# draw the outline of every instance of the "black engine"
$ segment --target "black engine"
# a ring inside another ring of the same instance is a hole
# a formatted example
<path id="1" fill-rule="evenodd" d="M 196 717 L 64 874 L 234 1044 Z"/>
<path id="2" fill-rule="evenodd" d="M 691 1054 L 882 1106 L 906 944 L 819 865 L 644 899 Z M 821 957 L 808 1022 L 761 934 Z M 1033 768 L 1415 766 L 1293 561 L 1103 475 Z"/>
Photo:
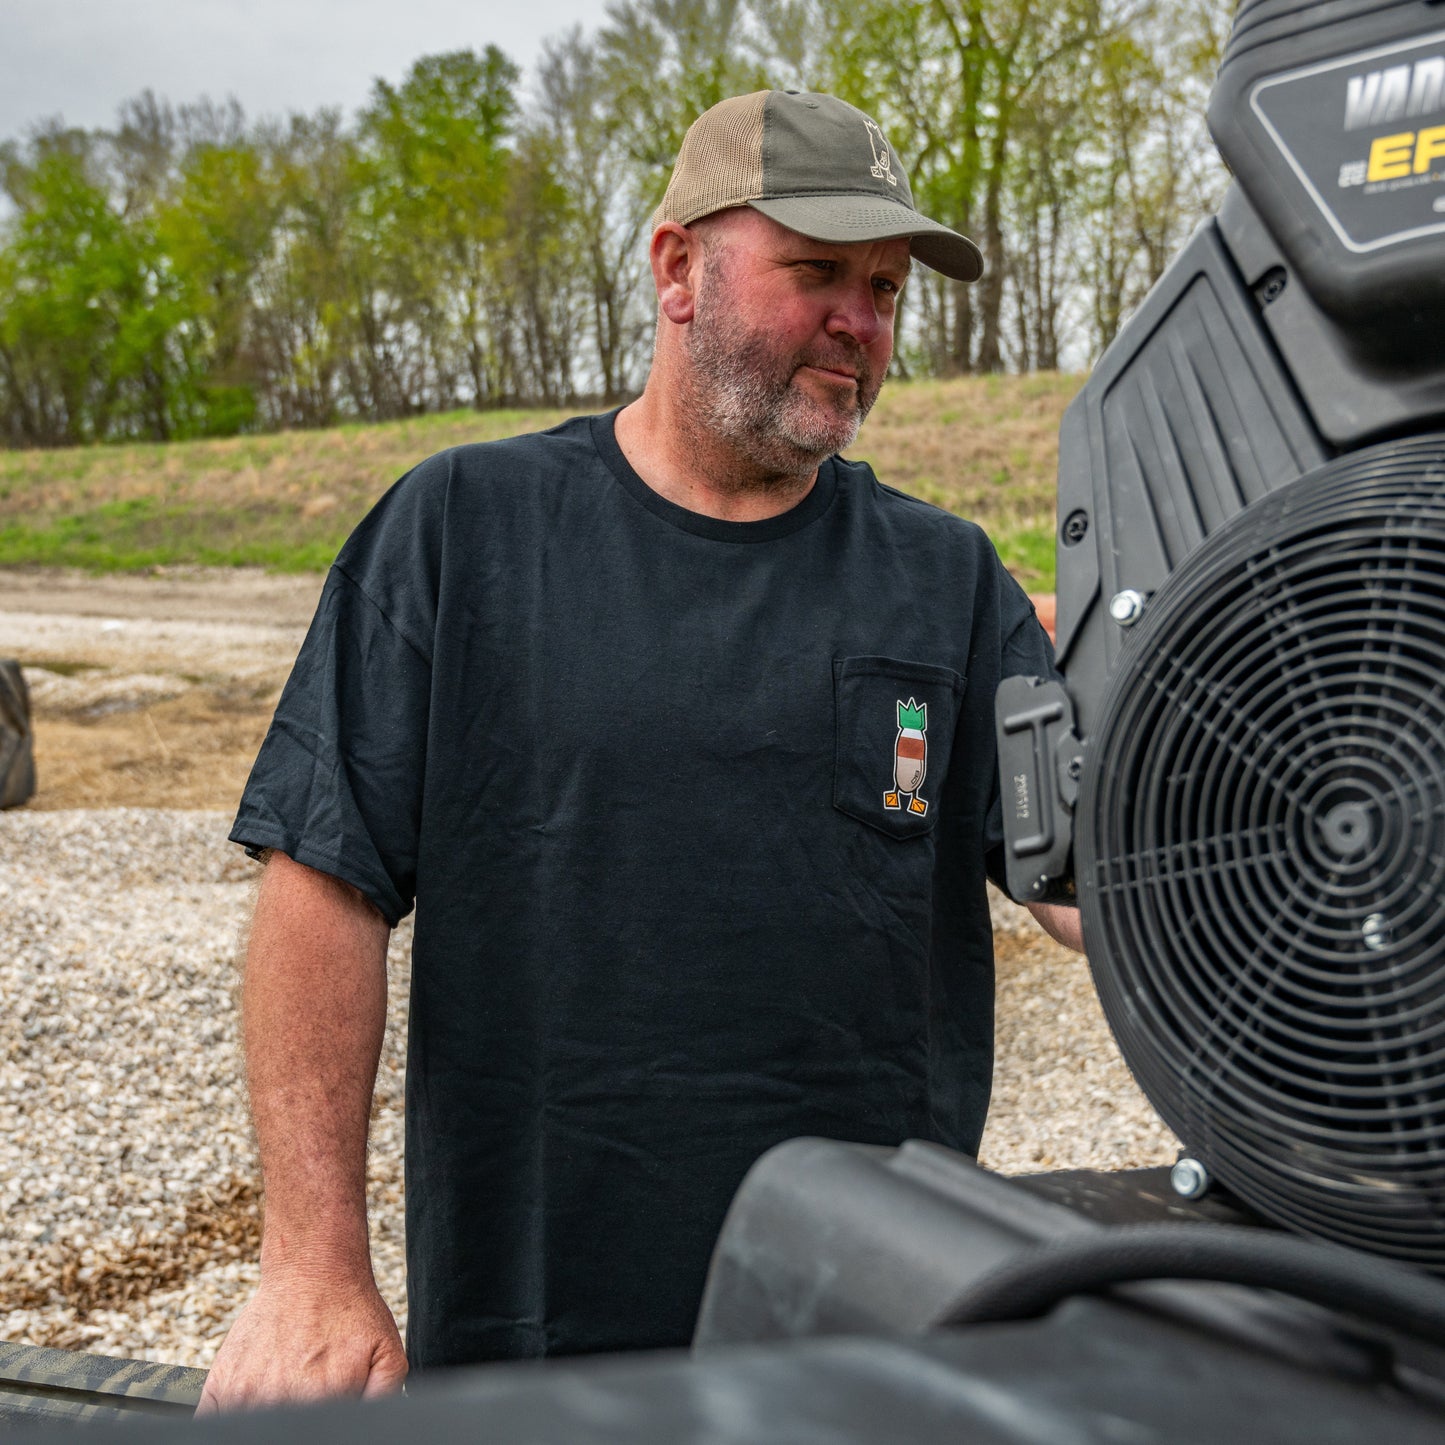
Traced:
<path id="1" fill-rule="evenodd" d="M 1077 897 L 1097 986 L 1124 1055 L 1151 1101 L 1207 1172 L 1266 1218 L 1303 1232 L 1445 1271 L 1445 7 L 1416 0 L 1243 0 L 1211 103 L 1210 125 L 1236 180 L 1217 216 L 1200 228 L 1095 370 L 1060 431 L 1057 648 L 1068 686 L 1007 684 L 998 701 L 1011 888 L 1019 898 Z"/>

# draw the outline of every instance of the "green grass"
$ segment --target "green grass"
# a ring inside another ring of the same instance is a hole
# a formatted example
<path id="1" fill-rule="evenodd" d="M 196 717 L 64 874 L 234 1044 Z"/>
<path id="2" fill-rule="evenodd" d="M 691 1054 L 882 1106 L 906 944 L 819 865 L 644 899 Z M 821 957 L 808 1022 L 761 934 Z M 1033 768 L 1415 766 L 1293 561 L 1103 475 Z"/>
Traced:
<path id="1" fill-rule="evenodd" d="M 349 532 L 392 481 L 426 455 L 459 443 L 494 439 L 551 426 L 567 414 L 553 411 L 462 411 L 383 424 L 347 424 L 326 430 L 175 444 L 132 444 L 45 451 L 0 451 L 0 566 L 70 566 L 98 572 L 148 569 L 170 565 L 259 566 L 278 572 L 324 571 Z M 1055 469 L 1059 420 L 1081 379 L 1046 374 L 890 384 L 849 455 L 870 461 L 883 481 L 980 522 L 989 532 L 1008 564 L 1031 591 L 1052 591 Z"/>
<path id="2" fill-rule="evenodd" d="M 992 530 L 991 536 L 1000 555 L 1008 566 L 1031 591 L 1052 592 L 1055 588 L 1055 533 L 1052 519 L 1041 523 Z"/>
<path id="3" fill-rule="evenodd" d="M 295 511 L 271 505 L 250 505 L 231 509 L 163 502 L 147 497 L 133 497 L 58 516 L 44 516 L 0 526 L 0 565 L 42 565 L 75 567 L 97 572 L 136 570 L 179 564 L 222 566 L 257 565 L 278 572 L 325 571 L 345 538 L 350 526 L 334 525 L 317 535 L 301 536 Z"/>

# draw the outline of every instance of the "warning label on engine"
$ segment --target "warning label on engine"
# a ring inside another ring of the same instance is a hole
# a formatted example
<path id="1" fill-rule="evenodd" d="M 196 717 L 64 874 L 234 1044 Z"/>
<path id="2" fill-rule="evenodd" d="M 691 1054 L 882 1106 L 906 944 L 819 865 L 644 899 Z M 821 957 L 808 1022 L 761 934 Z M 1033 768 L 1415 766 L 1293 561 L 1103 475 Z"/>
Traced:
<path id="1" fill-rule="evenodd" d="M 1252 90 L 1250 106 L 1341 240 L 1351 251 L 1364 252 L 1431 234 L 1445 234 L 1445 31 L 1430 36 L 1321 63 L 1263 80 Z"/>

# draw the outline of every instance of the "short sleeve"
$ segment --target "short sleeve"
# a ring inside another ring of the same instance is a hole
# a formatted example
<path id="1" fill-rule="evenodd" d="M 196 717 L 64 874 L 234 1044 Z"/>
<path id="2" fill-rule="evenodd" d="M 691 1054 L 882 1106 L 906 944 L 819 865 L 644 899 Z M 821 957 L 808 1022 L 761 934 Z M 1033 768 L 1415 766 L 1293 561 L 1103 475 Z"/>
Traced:
<path id="1" fill-rule="evenodd" d="M 334 567 L 245 789 L 230 840 L 240 844 L 279 850 L 301 863 L 349 883 L 364 894 L 393 927 L 413 906 L 430 692 L 430 663 L 342 568 Z"/>

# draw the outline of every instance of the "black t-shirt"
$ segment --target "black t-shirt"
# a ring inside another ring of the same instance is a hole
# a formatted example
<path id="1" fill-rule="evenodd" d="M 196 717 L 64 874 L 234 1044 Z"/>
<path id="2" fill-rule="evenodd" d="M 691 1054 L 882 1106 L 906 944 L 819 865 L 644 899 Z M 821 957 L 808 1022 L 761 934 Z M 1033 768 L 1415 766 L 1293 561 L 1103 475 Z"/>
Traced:
<path id="1" fill-rule="evenodd" d="M 711 520 L 662 500 L 627 465 L 608 416 L 573 420 L 545 434 L 451 450 L 423 462 L 384 497 L 341 551 L 241 803 L 233 840 L 276 849 L 358 887 L 393 923 L 416 904 L 406 1108 L 409 1353 L 417 1366 L 687 1342 L 722 1215 L 748 1166 L 773 1143 L 807 1133 L 887 1145 L 915 1136 L 976 1151 L 991 1085 L 993 972 L 984 865 L 1001 838 L 992 708 L 1001 675 L 1052 672 L 1051 648 L 1029 605 L 978 527 L 878 484 L 867 466 L 831 459 L 795 509 L 757 524 Z"/>

